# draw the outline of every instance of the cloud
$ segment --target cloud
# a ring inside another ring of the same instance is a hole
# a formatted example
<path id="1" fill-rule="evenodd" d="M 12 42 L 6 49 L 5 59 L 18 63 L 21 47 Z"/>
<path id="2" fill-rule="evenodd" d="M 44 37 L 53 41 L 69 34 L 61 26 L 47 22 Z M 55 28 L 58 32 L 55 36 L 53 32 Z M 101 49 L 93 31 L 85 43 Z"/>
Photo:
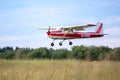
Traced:
<path id="1" fill-rule="evenodd" d="M 0 14 L 1 14 L 0 18 L 1 18 L 0 22 L 1 21 L 0 23 L 1 27 L 7 28 L 8 27 L 14 28 L 15 27 L 22 27 L 27 26 L 25 27 L 33 25 L 31 26 L 33 26 L 37 24 L 45 25 L 46 24 L 52 25 L 55 24 L 55 21 L 57 24 L 56 19 L 58 20 L 64 12 L 64 9 L 59 7 L 23 7 L 25 8 L 20 8 L 7 10 L 3 10 L 2 14 L 1 12 Z"/>
<path id="2" fill-rule="evenodd" d="M 120 31 L 120 27 L 111 27 L 109 28 L 104 30 L 105 32 L 109 34 L 118 35 Z"/>
<path id="3" fill-rule="evenodd" d="M 41 35 L 24 35 L 25 36 L 21 35 L 23 36 L 7 36 L 1 37 L 0 42 L 0 47 L 10 46 L 17 47 L 15 46 L 24 47 L 28 47 L 35 48 L 40 46 L 39 43 L 41 39 L 39 38 L 42 36 L 44 39 L 44 36 Z"/>
<path id="4" fill-rule="evenodd" d="M 106 37 L 108 36 L 105 36 L 101 38 L 97 38 L 85 39 L 78 39 L 80 40 L 76 39 L 78 40 L 73 40 L 73 44 L 76 45 L 84 45 L 89 46 L 93 45 L 98 46 L 108 46 L 112 48 L 117 47 L 119 47 L 120 45 L 119 46 L 120 42 L 120 39 L 118 38 L 111 38 L 113 39 Z"/>
<path id="5" fill-rule="evenodd" d="M 116 16 L 114 16 L 108 17 L 103 20 L 102 21 L 107 24 L 116 24 L 120 22 L 120 15 Z"/>

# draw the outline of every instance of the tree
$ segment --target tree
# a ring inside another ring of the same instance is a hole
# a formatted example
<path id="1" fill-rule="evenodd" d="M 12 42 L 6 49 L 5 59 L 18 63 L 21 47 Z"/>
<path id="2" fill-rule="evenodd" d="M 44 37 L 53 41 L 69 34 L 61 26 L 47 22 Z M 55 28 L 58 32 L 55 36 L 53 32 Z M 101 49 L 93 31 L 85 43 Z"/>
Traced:
<path id="1" fill-rule="evenodd" d="M 55 50 L 52 54 L 52 59 L 66 59 L 68 54 L 68 53 L 67 49 L 58 49 L 60 50 Z"/>
<path id="2" fill-rule="evenodd" d="M 66 59 L 71 58 L 83 60 L 92 60 L 90 61 L 99 60 L 105 60 L 120 61 L 120 47 L 116 48 L 113 48 L 113 49 L 106 46 L 98 46 L 100 47 L 93 46 L 89 46 L 89 47 L 81 45 L 82 46 L 76 46 L 72 47 L 72 50 L 71 51 L 66 49 L 59 49 L 55 50 L 51 48 L 50 49 L 44 48 L 46 47 L 36 48 L 38 49 L 22 48 L 16 47 L 14 50 L 13 47 L 8 47 L 0 48 L 0 58 L 3 59 L 34 59 L 36 58 L 39 59 L 37 58 L 42 59 Z"/>
<path id="3" fill-rule="evenodd" d="M 101 46 L 97 48 L 99 49 L 99 55 L 98 60 L 104 60 L 107 56 L 107 54 L 108 56 L 111 50 L 112 49 L 107 46 Z"/>
<path id="4" fill-rule="evenodd" d="M 117 55 L 116 60 L 118 60 L 119 62 L 120 58 L 120 47 L 118 48 L 116 48 L 115 51 L 116 57 Z"/>
<path id="5" fill-rule="evenodd" d="M 14 54 L 13 51 L 9 50 L 7 50 L 3 53 L 2 54 L 2 58 L 9 59 L 13 59 Z"/>
<path id="6" fill-rule="evenodd" d="M 41 58 L 41 52 L 39 52 L 39 49 L 35 49 L 31 51 L 27 56 L 27 58 L 31 59 L 40 58 Z"/>
<path id="7" fill-rule="evenodd" d="M 81 60 L 85 59 L 87 53 L 88 56 L 89 52 L 88 54 L 87 52 L 88 48 L 82 45 L 80 46 L 75 46 L 72 48 L 72 52 L 73 58 L 79 59 L 83 59 Z"/>
<path id="8" fill-rule="evenodd" d="M 35 49 L 30 52 L 27 56 L 29 58 L 33 58 L 31 59 L 38 58 L 44 58 L 42 59 L 46 58 L 50 59 L 51 57 L 51 55 L 48 49 L 46 48 L 37 48 L 39 49 Z"/>
<path id="9" fill-rule="evenodd" d="M 41 56 L 44 60 L 44 58 L 50 59 L 51 57 L 50 51 L 46 48 L 41 48 L 38 50 L 42 53 Z"/>
<path id="10" fill-rule="evenodd" d="M 16 48 L 14 52 L 15 52 L 15 54 L 14 58 L 17 59 L 26 59 L 28 54 L 31 50 L 30 48 Z"/>
<path id="11" fill-rule="evenodd" d="M 95 60 L 99 60 L 98 59 L 100 53 L 100 49 L 99 51 L 98 47 L 92 47 L 90 50 L 90 59 L 91 61 Z"/>
<path id="12" fill-rule="evenodd" d="M 115 48 L 110 52 L 109 56 L 109 60 L 118 61 L 120 61 L 120 46 L 119 48 Z"/>

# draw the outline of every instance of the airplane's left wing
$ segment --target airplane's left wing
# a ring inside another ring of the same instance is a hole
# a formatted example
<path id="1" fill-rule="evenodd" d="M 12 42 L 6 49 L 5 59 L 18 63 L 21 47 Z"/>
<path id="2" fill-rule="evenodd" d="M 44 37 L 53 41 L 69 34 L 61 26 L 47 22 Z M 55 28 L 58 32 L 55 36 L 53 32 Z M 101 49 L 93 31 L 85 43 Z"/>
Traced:
<path id="1" fill-rule="evenodd" d="M 73 26 L 72 29 L 77 30 L 84 30 L 86 28 L 92 27 L 97 25 L 91 24 L 86 24 L 88 25 L 77 26 Z"/>
<path id="2" fill-rule="evenodd" d="M 76 26 L 65 28 L 61 28 L 67 30 L 71 29 L 78 30 L 84 30 L 86 28 L 97 26 L 94 24 L 86 24 L 88 25 Z"/>

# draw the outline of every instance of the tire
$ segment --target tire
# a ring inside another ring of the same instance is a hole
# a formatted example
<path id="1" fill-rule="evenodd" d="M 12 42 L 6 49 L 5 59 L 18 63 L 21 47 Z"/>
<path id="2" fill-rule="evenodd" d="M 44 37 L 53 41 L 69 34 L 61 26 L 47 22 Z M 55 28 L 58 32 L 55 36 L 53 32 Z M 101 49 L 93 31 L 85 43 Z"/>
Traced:
<path id="1" fill-rule="evenodd" d="M 60 42 L 59 45 L 62 46 L 62 42 Z"/>
<path id="2" fill-rule="evenodd" d="M 54 46 L 54 43 L 51 43 L 51 46 Z"/>
<path id="3" fill-rule="evenodd" d="M 72 42 L 70 40 L 69 45 L 72 45 Z"/>

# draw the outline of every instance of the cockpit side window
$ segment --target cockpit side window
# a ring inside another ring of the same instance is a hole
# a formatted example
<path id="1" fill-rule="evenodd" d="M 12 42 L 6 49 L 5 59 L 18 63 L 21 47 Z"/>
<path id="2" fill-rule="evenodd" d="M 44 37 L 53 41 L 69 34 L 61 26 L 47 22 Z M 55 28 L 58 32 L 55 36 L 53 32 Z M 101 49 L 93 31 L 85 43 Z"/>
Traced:
<path id="1" fill-rule="evenodd" d="M 72 34 L 73 33 L 73 29 L 62 29 L 62 33 L 67 33 Z"/>

